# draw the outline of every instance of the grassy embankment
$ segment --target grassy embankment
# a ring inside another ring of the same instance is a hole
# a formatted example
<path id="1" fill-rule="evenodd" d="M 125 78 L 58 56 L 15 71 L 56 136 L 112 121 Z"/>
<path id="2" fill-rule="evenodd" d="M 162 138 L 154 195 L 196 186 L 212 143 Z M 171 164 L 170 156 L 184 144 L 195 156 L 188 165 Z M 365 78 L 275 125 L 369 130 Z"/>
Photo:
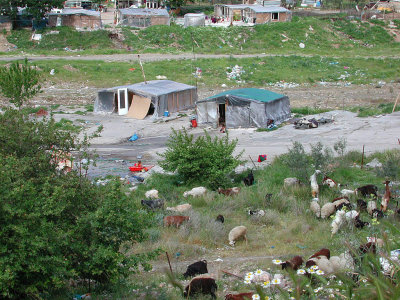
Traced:
<path id="1" fill-rule="evenodd" d="M 139 53 L 151 52 L 156 53 L 173 53 L 192 52 L 193 46 L 195 53 L 230 54 L 265 53 L 283 55 L 290 55 L 294 54 L 303 55 L 351 56 L 395 56 L 399 49 L 399 45 L 388 32 L 389 21 L 373 21 L 375 23 L 351 21 L 339 18 L 331 19 L 322 19 L 309 17 L 303 18 L 294 17 L 292 22 L 258 25 L 254 27 L 230 27 L 226 28 L 206 27 L 193 27 L 185 28 L 176 25 L 168 26 L 155 26 L 140 30 L 128 28 L 121 28 L 124 39 L 115 46 L 109 37 L 107 30 L 102 30 L 90 32 L 78 32 L 69 28 L 48 28 L 43 31 L 43 39 L 39 42 L 31 42 L 31 30 L 15 30 L 7 38 L 9 42 L 15 44 L 19 50 L 27 53 L 64 55 L 85 54 L 101 54 L 126 53 L 128 45 L 132 51 Z M 304 49 L 299 48 L 300 43 L 306 44 Z M 395 20 L 396 27 L 400 27 L 398 20 Z M 65 51 L 66 48 L 78 52 Z M 58 30 L 58 34 L 50 33 Z"/>

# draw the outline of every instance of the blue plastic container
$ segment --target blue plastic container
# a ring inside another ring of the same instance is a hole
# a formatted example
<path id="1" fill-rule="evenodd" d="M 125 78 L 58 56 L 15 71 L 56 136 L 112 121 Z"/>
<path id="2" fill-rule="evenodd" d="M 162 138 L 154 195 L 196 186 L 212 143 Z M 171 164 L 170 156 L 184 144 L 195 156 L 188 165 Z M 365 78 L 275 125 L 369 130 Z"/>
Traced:
<path id="1" fill-rule="evenodd" d="M 169 111 L 165 111 L 164 114 L 165 117 L 169 117 L 170 116 Z"/>

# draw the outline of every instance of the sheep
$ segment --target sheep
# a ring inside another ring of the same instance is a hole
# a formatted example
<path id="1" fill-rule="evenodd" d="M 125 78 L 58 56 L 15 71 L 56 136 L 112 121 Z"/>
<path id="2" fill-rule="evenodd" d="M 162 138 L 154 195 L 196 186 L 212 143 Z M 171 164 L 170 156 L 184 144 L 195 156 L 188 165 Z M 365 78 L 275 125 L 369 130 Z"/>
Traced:
<path id="1" fill-rule="evenodd" d="M 348 221 L 354 221 L 358 216 L 359 218 L 359 213 L 355 210 L 351 210 L 351 211 L 345 213 L 345 219 Z"/>
<path id="2" fill-rule="evenodd" d="M 183 275 L 185 279 L 188 277 L 190 277 L 201 274 L 205 274 L 208 273 L 207 266 L 207 261 L 205 260 L 201 260 L 189 265 L 187 268 L 186 272 Z"/>
<path id="3" fill-rule="evenodd" d="M 356 193 L 355 192 L 354 190 L 344 189 L 342 190 L 341 191 L 341 195 L 344 196 L 350 196 Z"/>
<path id="4" fill-rule="evenodd" d="M 183 294 L 185 298 L 201 293 L 201 294 L 208 295 L 209 293 L 213 299 L 217 299 L 216 298 L 215 292 L 217 291 L 217 285 L 214 279 L 210 277 L 206 277 L 200 276 L 202 277 L 197 277 L 193 278 L 185 288 L 184 294 Z"/>
<path id="5" fill-rule="evenodd" d="M 328 185 L 330 189 L 331 188 L 337 187 L 337 183 L 332 179 L 328 177 L 325 175 L 322 182 L 323 185 Z"/>
<path id="6" fill-rule="evenodd" d="M 162 199 L 147 200 L 143 199 L 141 202 L 142 206 L 146 206 L 147 207 L 154 210 L 154 209 L 161 208 L 164 206 L 164 200 Z"/>
<path id="7" fill-rule="evenodd" d="M 333 236 L 339 230 L 342 225 L 344 221 L 346 212 L 342 210 L 338 210 L 340 211 L 337 211 L 334 219 L 331 224 L 332 229 L 331 230 Z"/>
<path id="8" fill-rule="evenodd" d="M 391 196 L 391 192 L 389 186 L 390 181 L 386 181 L 384 182 L 385 186 L 385 192 L 382 198 L 381 205 L 381 211 L 384 212 L 387 210 L 387 207 L 389 203 Z"/>
<path id="9" fill-rule="evenodd" d="M 310 176 L 311 188 L 312 197 L 314 198 L 318 197 L 319 192 L 319 188 L 317 180 L 317 175 L 321 173 L 321 171 L 320 170 L 316 170 L 313 175 Z"/>
<path id="10" fill-rule="evenodd" d="M 223 214 L 222 216 L 221 214 L 217 216 L 215 221 L 217 222 L 224 223 L 224 219 Z"/>
<path id="11" fill-rule="evenodd" d="M 247 246 L 247 238 L 246 236 L 247 232 L 247 228 L 244 226 L 236 226 L 230 231 L 228 237 L 230 246 L 234 246 L 236 241 L 241 238 L 242 238 L 242 236 L 245 241 Z"/>
<path id="12" fill-rule="evenodd" d="M 334 267 L 331 261 L 325 256 L 319 256 L 313 258 L 308 261 L 309 265 L 308 263 L 309 266 L 307 266 L 307 262 L 306 265 L 308 268 L 310 265 L 310 261 L 314 262 L 317 267 L 327 275 L 334 273 Z"/>
<path id="13" fill-rule="evenodd" d="M 191 196 L 196 197 L 201 196 L 205 194 L 207 190 L 205 187 L 196 187 L 189 191 L 185 191 L 183 194 L 183 197 L 186 197 Z"/>
<path id="14" fill-rule="evenodd" d="M 378 189 L 377 186 L 370 184 L 369 185 L 365 185 L 357 188 L 355 189 L 355 193 L 357 196 L 359 191 L 363 197 L 370 196 L 368 195 L 373 195 L 376 197 L 377 197 L 377 193 Z"/>
<path id="15" fill-rule="evenodd" d="M 320 200 L 317 198 L 313 198 L 310 204 L 310 209 L 317 217 L 317 218 L 321 217 L 321 208 L 318 202 Z"/>
<path id="16" fill-rule="evenodd" d="M 367 204 L 367 212 L 370 213 L 368 214 L 372 216 L 373 211 L 376 209 L 377 209 L 377 205 L 376 201 L 369 201 Z"/>
<path id="17" fill-rule="evenodd" d="M 238 187 L 234 187 L 232 188 L 225 189 L 219 188 L 218 187 L 218 192 L 219 194 L 223 194 L 227 196 L 232 196 L 236 195 L 240 192 L 240 188 Z"/>
<path id="18" fill-rule="evenodd" d="M 303 263 L 304 262 L 302 257 L 300 256 L 296 256 L 289 260 L 282 263 L 281 264 L 282 270 L 285 269 L 291 269 L 295 271 L 297 271 Z"/>
<path id="19" fill-rule="evenodd" d="M 174 225 L 175 226 L 178 228 L 184 221 L 187 221 L 191 218 L 188 216 L 166 216 L 163 218 L 163 222 L 165 227 L 172 226 Z"/>
<path id="20" fill-rule="evenodd" d="M 152 190 L 150 190 L 145 193 L 145 197 L 148 198 L 155 199 L 159 198 L 158 191 L 154 189 Z"/>
<path id="21" fill-rule="evenodd" d="M 250 186 L 254 184 L 254 176 L 252 170 L 250 170 L 249 175 L 248 173 L 247 177 L 244 178 L 243 181 L 246 186 Z"/>
<path id="22" fill-rule="evenodd" d="M 250 300 L 254 298 L 252 298 L 254 293 L 250 292 L 247 293 L 233 294 L 228 294 L 225 296 L 225 300 Z"/>
<path id="23" fill-rule="evenodd" d="M 187 203 L 179 205 L 178 205 L 174 207 L 168 207 L 165 209 L 169 211 L 180 212 L 180 213 L 190 210 L 192 207 L 193 206 Z"/>
<path id="24" fill-rule="evenodd" d="M 265 211 L 263 210 L 248 210 L 248 214 L 255 217 L 261 217 L 265 216 Z"/>
<path id="25" fill-rule="evenodd" d="M 344 253 L 343 253 L 338 256 L 332 256 L 330 259 L 334 272 L 335 273 L 349 271 L 349 272 L 353 272 L 355 268 L 354 261 L 350 253 L 346 252 Z"/>
<path id="26" fill-rule="evenodd" d="M 347 200 L 349 203 L 349 197 L 347 196 L 339 196 L 341 197 L 334 198 L 331 202 L 333 203 L 339 200 Z"/>
<path id="27" fill-rule="evenodd" d="M 348 199 L 349 198 L 341 198 L 337 200 L 332 202 L 335 206 L 336 210 L 340 210 L 344 207 L 346 207 L 350 209 L 352 208 L 350 203 Z"/>
<path id="28" fill-rule="evenodd" d="M 336 206 L 336 210 L 343 210 L 341 209 L 346 208 L 348 210 L 352 210 L 353 208 L 351 204 L 349 203 L 343 202 Z"/>
<path id="29" fill-rule="evenodd" d="M 354 220 L 354 224 L 356 228 L 362 228 L 366 226 L 367 226 L 371 225 L 367 222 L 362 221 L 359 217 L 358 215 Z"/>
<path id="30" fill-rule="evenodd" d="M 327 218 L 333 214 L 334 214 L 336 210 L 336 206 L 332 203 L 327 203 L 323 205 L 321 209 L 321 218 Z"/>

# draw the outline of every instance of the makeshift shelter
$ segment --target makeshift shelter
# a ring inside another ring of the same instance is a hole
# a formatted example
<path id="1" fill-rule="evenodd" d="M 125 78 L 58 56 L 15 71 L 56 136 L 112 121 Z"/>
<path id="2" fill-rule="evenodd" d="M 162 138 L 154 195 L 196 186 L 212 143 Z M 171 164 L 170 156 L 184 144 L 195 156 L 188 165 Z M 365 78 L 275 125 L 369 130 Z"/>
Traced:
<path id="1" fill-rule="evenodd" d="M 291 11 L 283 7 L 275 5 L 268 6 L 264 6 L 256 4 L 244 4 L 232 5 L 222 4 L 218 4 L 214 6 L 214 12 L 215 16 L 220 17 L 226 20 L 241 21 L 248 23 L 258 24 L 262 24 L 272 22 L 282 22 L 291 20 Z"/>
<path id="2" fill-rule="evenodd" d="M 63 26 L 67 26 L 77 28 L 85 28 L 96 29 L 101 28 L 101 16 L 100 12 L 83 9 L 63 9 L 61 13 L 49 13 L 48 17 L 49 19 L 49 26 L 52 27 Z"/>
<path id="3" fill-rule="evenodd" d="M 196 87 L 168 80 L 154 80 L 128 85 L 115 87 L 99 91 L 95 100 L 94 109 L 94 113 L 117 113 L 120 115 L 126 115 L 138 119 L 142 119 L 151 114 L 155 118 L 161 117 L 167 111 L 171 113 L 195 107 L 194 104 L 197 100 L 197 89 Z"/>
<path id="4" fill-rule="evenodd" d="M 273 121 L 278 124 L 290 117 L 290 103 L 287 96 L 262 89 L 250 88 L 229 90 L 196 102 L 197 120 L 200 124 L 209 123 L 215 126 L 224 125 L 228 128 L 249 127 L 265 127 Z"/>
<path id="5" fill-rule="evenodd" d="M 184 26 L 185 28 L 191 26 L 205 26 L 205 14 L 203 13 L 188 13 L 184 15 Z"/>
<path id="6" fill-rule="evenodd" d="M 130 8 L 125 9 L 120 9 L 118 12 L 119 25 L 143 28 L 155 25 L 170 25 L 170 20 L 169 15 L 166 9 L 152 9 Z"/>

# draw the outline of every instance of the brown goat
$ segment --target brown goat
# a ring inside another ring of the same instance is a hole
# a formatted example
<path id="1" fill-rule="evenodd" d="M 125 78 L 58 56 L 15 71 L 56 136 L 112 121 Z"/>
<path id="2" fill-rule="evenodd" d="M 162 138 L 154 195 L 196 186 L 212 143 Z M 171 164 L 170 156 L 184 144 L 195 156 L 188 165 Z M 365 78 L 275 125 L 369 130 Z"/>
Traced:
<path id="1" fill-rule="evenodd" d="M 233 294 L 228 294 L 225 296 L 225 300 L 251 300 L 253 295 L 252 291 L 247 293 Z"/>
<path id="2" fill-rule="evenodd" d="M 330 260 L 330 250 L 325 248 L 322 248 L 322 249 L 312 255 L 312 257 L 311 255 L 309 259 L 316 257 L 322 256 L 326 256 L 328 260 L 329 258 Z"/>
<path id="3" fill-rule="evenodd" d="M 291 269 L 297 271 L 299 268 L 303 263 L 303 258 L 300 256 L 295 256 L 290 260 L 286 261 L 281 264 L 282 270 L 285 269 Z"/>
<path id="4" fill-rule="evenodd" d="M 225 189 L 219 188 L 218 187 L 218 192 L 219 194 L 223 194 L 227 196 L 231 196 L 236 195 L 240 192 L 240 188 L 238 187 L 234 187 L 232 188 Z"/>
<path id="5" fill-rule="evenodd" d="M 177 228 L 185 221 L 187 221 L 191 218 L 188 216 L 165 216 L 163 219 L 164 226 L 166 227 L 171 226 L 176 226 Z"/>
<path id="6" fill-rule="evenodd" d="M 385 186 L 385 192 L 382 198 L 381 205 L 381 211 L 384 212 L 387 210 L 387 207 L 389 203 L 391 196 L 391 192 L 389 186 L 390 181 L 386 181 L 384 182 Z"/>

